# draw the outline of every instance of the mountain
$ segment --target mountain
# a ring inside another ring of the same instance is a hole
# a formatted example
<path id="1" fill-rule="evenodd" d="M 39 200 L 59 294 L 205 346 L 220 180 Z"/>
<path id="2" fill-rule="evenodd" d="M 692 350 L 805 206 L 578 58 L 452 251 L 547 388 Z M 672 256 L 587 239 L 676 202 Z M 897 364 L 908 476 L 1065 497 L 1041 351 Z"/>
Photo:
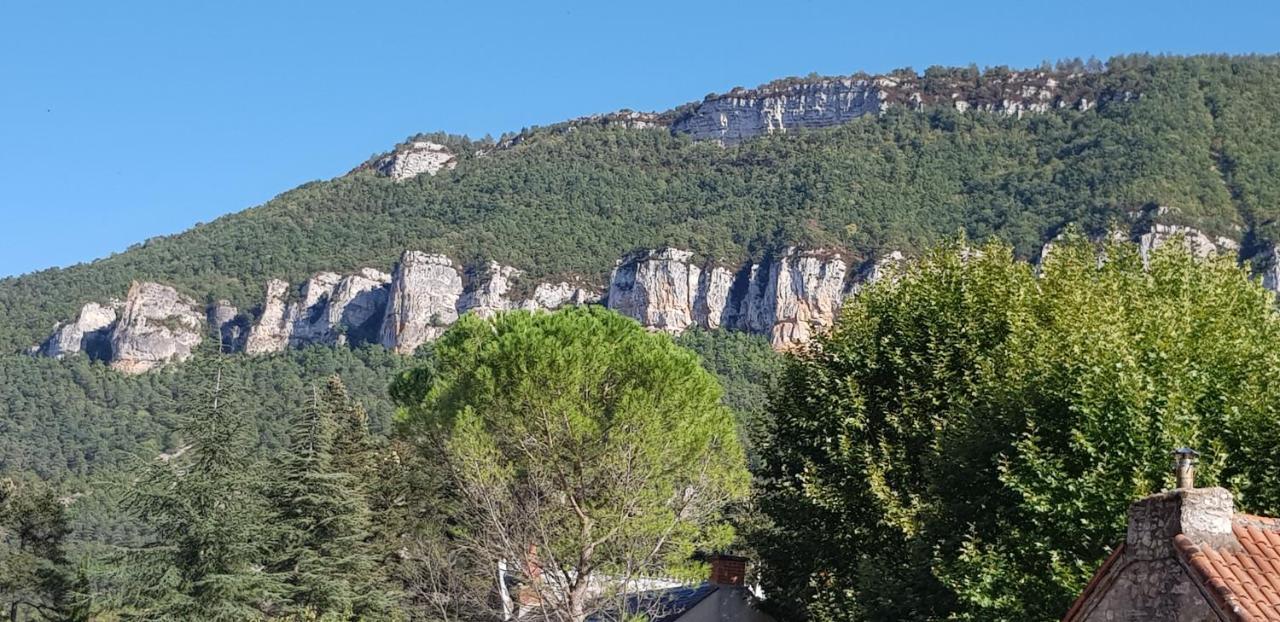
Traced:
<path id="1" fill-rule="evenodd" d="M 654 113 L 626 111 L 584 118 L 482 142 L 441 133 L 417 135 L 332 180 L 308 183 L 258 206 L 95 262 L 0 280 L 0 427 L 11 441 L 0 446 L 0 470 L 82 474 L 119 460 L 107 456 L 174 442 L 151 417 L 165 400 L 136 397 L 137 392 L 164 396 L 185 359 L 214 339 L 272 390 L 294 391 L 330 370 L 393 369 L 462 313 L 600 302 L 660 330 L 705 329 L 721 337 L 693 340 L 704 347 L 733 331 L 781 349 L 804 341 L 833 321 L 842 299 L 898 261 L 947 236 L 1003 237 L 1030 261 L 1068 225 L 1100 235 L 1115 230 L 1150 248 L 1178 234 L 1204 249 L 1252 261 L 1273 287 L 1280 194 L 1280 57 L 1115 57 L 1103 68 L 1074 63 L 1031 70 L 948 68 L 838 77 L 791 78 Z M 373 378 L 354 389 L 384 421 L 390 412 Z M 259 415 L 268 445 L 275 415 L 266 404 Z M 102 387 L 129 386 L 128 397 Z"/>

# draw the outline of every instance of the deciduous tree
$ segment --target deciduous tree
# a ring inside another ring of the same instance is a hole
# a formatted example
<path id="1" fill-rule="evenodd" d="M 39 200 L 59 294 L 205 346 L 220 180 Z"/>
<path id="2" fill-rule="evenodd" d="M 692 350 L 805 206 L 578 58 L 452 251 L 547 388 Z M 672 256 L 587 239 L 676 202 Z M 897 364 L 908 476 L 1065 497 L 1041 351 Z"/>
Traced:
<path id="1" fill-rule="evenodd" d="M 771 402 L 771 431 L 761 450 L 760 503 L 773 524 L 752 537 L 765 559 L 766 592 L 818 620 L 957 619 L 986 620 L 1057 620 L 1122 535 L 1129 502 L 1172 485 L 1169 450 L 1186 444 L 1202 450 L 1201 480 L 1233 489 L 1239 506 L 1257 512 L 1280 513 L 1276 424 L 1280 417 L 1280 322 L 1272 297 L 1227 257 L 1201 262 L 1172 242 L 1155 253 L 1147 269 L 1132 246 L 1111 244 L 1102 249 L 1078 239 L 1054 248 L 1040 276 L 999 243 L 974 252 L 958 243 L 932 252 L 897 281 L 875 285 L 846 307 L 833 333 L 793 360 Z"/>

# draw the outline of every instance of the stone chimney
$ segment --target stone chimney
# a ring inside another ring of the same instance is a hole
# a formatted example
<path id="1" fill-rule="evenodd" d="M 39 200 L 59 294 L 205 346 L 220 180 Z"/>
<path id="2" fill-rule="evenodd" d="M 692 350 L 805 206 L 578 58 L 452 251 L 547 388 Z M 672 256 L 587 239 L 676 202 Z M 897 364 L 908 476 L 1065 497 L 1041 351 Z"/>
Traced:
<path id="1" fill-rule="evenodd" d="M 1196 488 L 1194 484 L 1194 461 L 1198 454 L 1189 448 L 1182 448 L 1174 452 L 1177 489 L 1149 496 L 1134 503 L 1129 509 L 1126 549 L 1136 559 L 1156 559 L 1174 556 L 1173 541 L 1175 536 L 1181 533 L 1197 545 L 1207 545 L 1215 549 L 1237 551 L 1241 547 L 1232 532 L 1232 521 L 1234 514 L 1233 496 L 1224 487 Z"/>
<path id="2" fill-rule="evenodd" d="M 710 557 L 711 572 L 710 577 L 710 582 L 715 585 L 740 587 L 745 585 L 746 566 L 748 559 L 744 557 L 720 554 Z"/>

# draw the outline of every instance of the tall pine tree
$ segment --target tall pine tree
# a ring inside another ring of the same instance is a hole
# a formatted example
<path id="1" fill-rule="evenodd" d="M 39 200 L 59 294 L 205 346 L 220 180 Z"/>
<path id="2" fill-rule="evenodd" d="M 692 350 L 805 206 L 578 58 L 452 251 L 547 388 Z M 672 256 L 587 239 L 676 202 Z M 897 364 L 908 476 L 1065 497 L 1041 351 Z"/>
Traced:
<path id="1" fill-rule="evenodd" d="M 279 597 L 280 585 L 264 563 L 270 543 L 270 508 L 263 493 L 262 471 L 253 456 L 252 419 L 236 406 L 241 387 L 220 356 L 205 353 L 190 364 L 197 366 L 180 400 L 183 421 L 179 433 L 186 444 L 169 456 L 162 456 L 145 466 L 126 496 L 127 507 L 152 531 L 152 543 L 128 552 L 121 616 L 129 619 L 227 622 L 265 619 Z"/>
<path id="2" fill-rule="evenodd" d="M 282 576 L 287 586 L 288 613 L 299 617 L 326 620 L 373 620 L 394 618 L 394 604 L 372 540 L 371 517 L 365 484 L 373 458 L 363 409 L 351 403 L 341 382 L 335 378 L 293 417 L 288 449 L 279 456 L 271 495 L 280 528 L 280 539 L 272 568 Z"/>

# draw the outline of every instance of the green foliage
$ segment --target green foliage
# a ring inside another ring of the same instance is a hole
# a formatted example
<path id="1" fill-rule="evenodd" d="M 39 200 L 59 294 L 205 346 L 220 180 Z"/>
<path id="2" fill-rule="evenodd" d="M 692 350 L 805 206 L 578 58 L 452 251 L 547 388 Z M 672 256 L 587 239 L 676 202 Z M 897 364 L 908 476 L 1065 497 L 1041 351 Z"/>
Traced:
<path id="1" fill-rule="evenodd" d="M 335 377 L 293 416 L 288 447 L 277 458 L 268 494 L 274 508 L 274 523 L 279 532 L 270 569 L 279 574 L 285 585 L 283 614 L 318 620 L 389 620 L 395 597 L 387 591 L 388 579 L 380 570 L 378 555 L 372 541 L 372 517 L 367 498 L 373 455 L 362 410 L 352 404 L 340 380 Z"/>
<path id="2" fill-rule="evenodd" d="M 263 494 L 264 476 L 254 456 L 250 429 L 252 422 L 239 408 L 236 400 L 243 395 L 236 379 L 218 356 L 196 362 L 192 383 L 186 386 L 181 400 L 183 421 L 180 431 L 187 445 L 165 459 L 156 458 L 146 465 L 126 495 L 127 508 L 150 529 L 154 540 L 129 552 L 120 568 L 126 575 L 120 599 L 126 617 L 149 620 L 184 620 L 239 621 L 266 619 L 264 609 L 282 593 L 279 577 L 261 567 L 272 540 L 271 511 Z"/>
<path id="3" fill-rule="evenodd" d="M 548 313 L 508 312 L 490 321 L 466 315 L 435 343 L 430 363 L 401 376 L 392 391 L 403 410 L 404 429 L 427 459 L 443 465 L 458 493 L 456 546 L 487 560 L 507 559 L 520 569 L 534 563 L 545 569 L 546 581 L 562 581 L 560 589 L 543 589 L 533 582 L 548 606 L 577 622 L 601 606 L 601 596 L 586 592 L 593 576 L 633 577 L 643 573 L 686 571 L 693 550 L 727 546 L 733 534 L 721 517 L 725 505 L 746 494 L 747 476 L 731 415 L 720 402 L 721 388 L 692 353 L 677 346 L 665 335 L 649 333 L 632 320 L 598 307 L 579 307 Z"/>
<path id="4" fill-rule="evenodd" d="M 87 619 L 83 602 L 83 586 L 66 554 L 65 545 L 70 529 L 63 504 L 48 487 L 34 484 L 21 485 L 11 480 L 0 481 L 0 614 L 10 620 L 42 620 L 50 622 L 68 622 Z"/>
<path id="5" fill-rule="evenodd" d="M 740 437 L 752 465 L 757 462 L 752 442 L 764 429 L 765 413 L 768 392 L 784 368 L 784 357 L 770 347 L 768 339 L 758 335 L 721 329 L 712 331 L 695 329 L 687 331 L 675 338 L 677 344 L 699 354 L 704 368 L 715 374 L 724 390 L 724 402 L 736 415 Z"/>
<path id="6" fill-rule="evenodd" d="M 1199 263 L 1173 243 L 1155 254 L 1147 271 L 1131 246 L 1109 245 L 1099 266 L 1096 247 L 1079 240 L 1055 248 L 1039 278 L 1003 244 L 985 245 L 977 255 L 955 244 L 931 253 L 899 282 L 878 284 L 847 306 L 833 334 L 790 363 L 769 407 L 774 418 L 764 447 L 759 502 L 772 524 L 752 535 L 766 562 L 766 590 L 817 620 L 956 619 L 985 620 L 1057 620 L 1123 534 L 1128 503 L 1172 485 L 1170 450 L 1186 444 L 1203 450 L 1200 481 L 1233 489 L 1241 511 L 1280 513 L 1276 421 L 1280 411 L 1280 383 L 1273 371 L 1280 362 L 1280 323 L 1271 296 L 1227 259 Z"/>
<path id="7" fill-rule="evenodd" d="M 50 481 L 81 480 L 130 464 L 130 460 L 176 449 L 174 408 L 183 385 L 190 382 L 196 367 L 179 364 L 154 373 L 129 376 L 114 372 L 106 366 L 78 355 L 63 361 L 25 356 L 0 357 L 0 472 L 32 473 Z M 289 413 L 309 394 L 308 387 L 320 384 L 334 374 L 343 376 L 354 399 L 368 406 L 369 427 L 377 436 L 390 433 L 392 407 L 386 395 L 387 379 L 403 366 L 404 358 L 376 346 L 354 349 L 319 346 L 268 357 L 228 356 L 224 365 L 241 380 L 253 399 L 242 404 L 244 412 L 257 427 L 255 434 L 267 450 L 284 446 Z"/>

